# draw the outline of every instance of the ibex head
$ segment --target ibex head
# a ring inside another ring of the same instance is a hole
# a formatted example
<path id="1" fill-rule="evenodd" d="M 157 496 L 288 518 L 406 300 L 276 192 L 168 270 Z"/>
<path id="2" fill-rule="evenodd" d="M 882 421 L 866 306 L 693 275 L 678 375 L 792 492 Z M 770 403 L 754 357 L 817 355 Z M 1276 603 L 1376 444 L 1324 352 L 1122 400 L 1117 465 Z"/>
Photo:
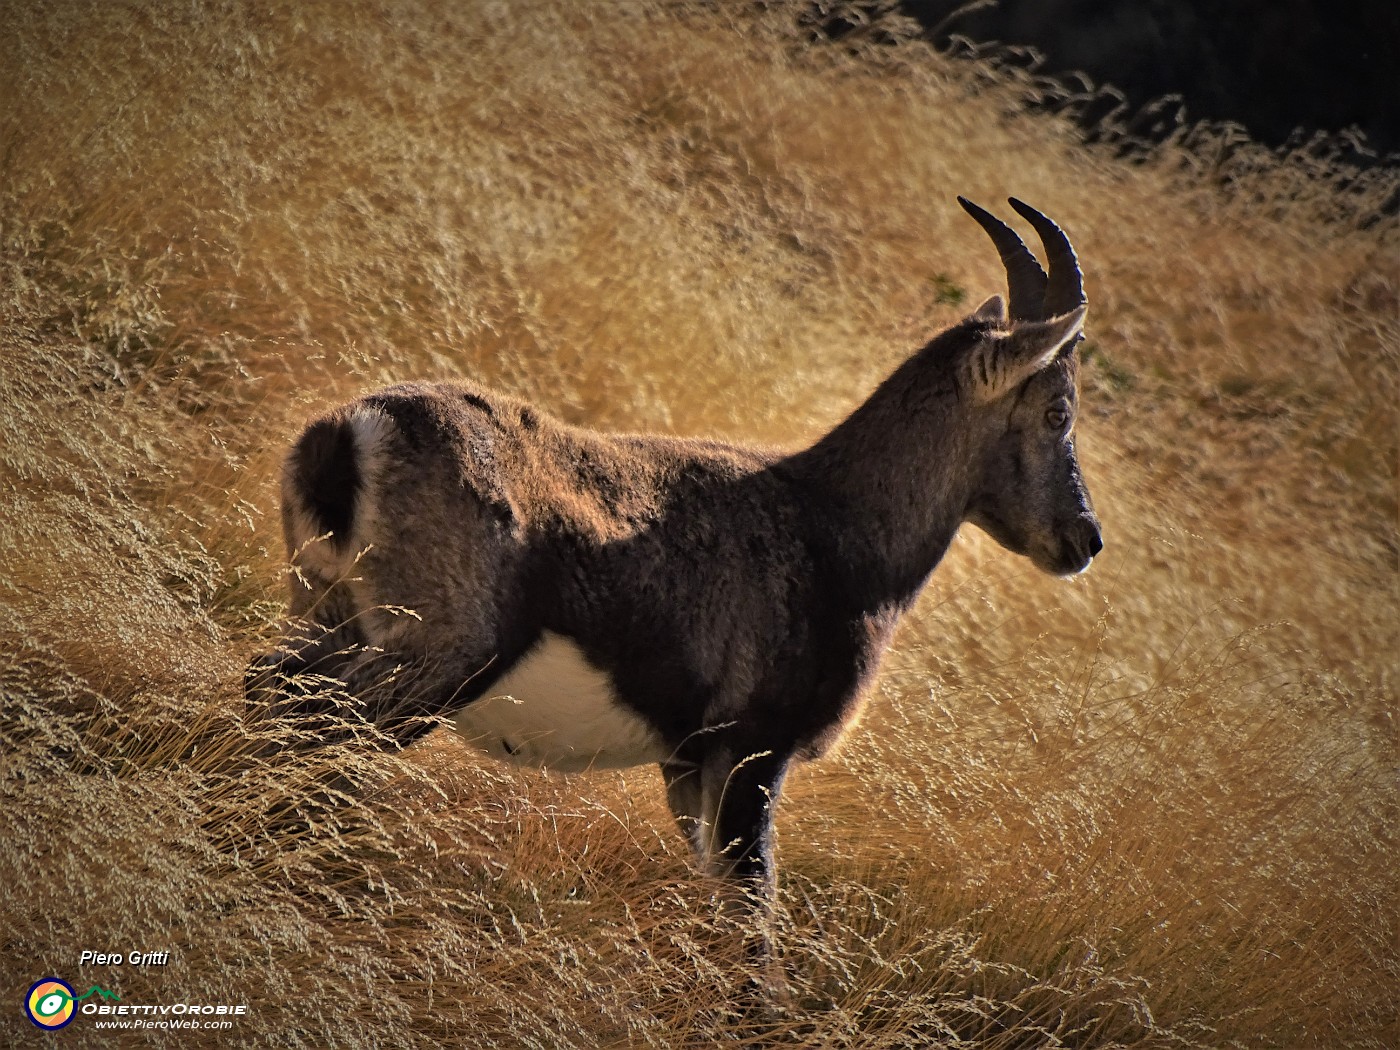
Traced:
<path id="1" fill-rule="evenodd" d="M 1046 250 L 1048 275 L 1014 231 L 983 209 L 960 197 L 959 202 L 982 227 L 997 247 L 1007 271 L 1009 306 L 996 296 L 984 303 L 969 319 L 984 331 L 958 364 L 959 388 L 972 405 L 981 460 L 966 517 L 1011 551 L 1028 556 L 1040 569 L 1060 576 L 1083 572 L 1103 546 L 1100 527 L 1083 479 L 1074 444 L 1077 398 L 1078 344 L 1086 311 L 1081 274 L 1074 250 L 1064 232 L 1046 216 L 1013 198 L 1009 203 L 1035 228 Z"/>

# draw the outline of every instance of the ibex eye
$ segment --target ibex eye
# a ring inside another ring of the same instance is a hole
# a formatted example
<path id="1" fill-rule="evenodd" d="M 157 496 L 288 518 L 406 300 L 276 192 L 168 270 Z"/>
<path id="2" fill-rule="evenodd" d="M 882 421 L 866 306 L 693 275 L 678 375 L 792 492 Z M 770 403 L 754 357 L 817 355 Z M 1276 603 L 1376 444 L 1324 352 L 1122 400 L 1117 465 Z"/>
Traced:
<path id="1" fill-rule="evenodd" d="M 1069 423 L 1069 414 L 1066 410 L 1059 408 L 1052 408 L 1047 411 L 1046 416 L 1046 421 L 1049 427 L 1055 430 L 1062 430 Z"/>

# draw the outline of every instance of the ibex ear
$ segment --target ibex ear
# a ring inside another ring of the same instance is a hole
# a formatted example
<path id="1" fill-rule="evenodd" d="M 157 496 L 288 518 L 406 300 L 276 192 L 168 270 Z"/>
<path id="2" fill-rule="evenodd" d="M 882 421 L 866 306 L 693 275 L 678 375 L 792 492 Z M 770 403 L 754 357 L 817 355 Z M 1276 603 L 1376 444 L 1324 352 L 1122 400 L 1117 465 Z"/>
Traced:
<path id="1" fill-rule="evenodd" d="M 984 302 L 970 315 L 969 320 L 999 323 L 1003 323 L 1007 320 L 1006 305 L 1004 299 L 999 295 L 993 295 Z"/>
<path id="2" fill-rule="evenodd" d="M 963 362 L 964 387 L 970 389 L 978 403 L 990 402 L 1015 389 L 1024 381 L 1051 363 L 1063 347 L 1080 334 L 1087 309 L 1081 305 L 1073 311 L 1045 321 L 1018 322 L 1008 331 L 996 334 L 971 348 Z"/>

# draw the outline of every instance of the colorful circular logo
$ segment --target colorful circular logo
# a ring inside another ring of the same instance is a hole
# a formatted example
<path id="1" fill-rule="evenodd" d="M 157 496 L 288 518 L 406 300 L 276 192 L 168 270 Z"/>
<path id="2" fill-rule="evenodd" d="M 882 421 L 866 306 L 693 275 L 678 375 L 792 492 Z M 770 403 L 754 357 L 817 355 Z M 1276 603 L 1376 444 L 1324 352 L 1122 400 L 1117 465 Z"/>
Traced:
<path id="1" fill-rule="evenodd" d="M 64 1027 L 72 1021 L 75 1013 L 75 993 L 72 987 L 60 979 L 49 977 L 32 984 L 25 1001 L 26 1014 L 35 1025 L 45 1029 L 56 1029 Z"/>

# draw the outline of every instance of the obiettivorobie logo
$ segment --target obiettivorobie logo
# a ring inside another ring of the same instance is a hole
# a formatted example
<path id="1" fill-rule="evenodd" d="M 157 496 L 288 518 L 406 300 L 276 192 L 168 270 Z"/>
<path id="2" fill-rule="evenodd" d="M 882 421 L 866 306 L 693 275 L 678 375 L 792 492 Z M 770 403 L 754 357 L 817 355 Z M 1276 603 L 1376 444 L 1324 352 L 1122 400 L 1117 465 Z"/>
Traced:
<path id="1" fill-rule="evenodd" d="M 91 1023 L 97 1028 L 173 1030 L 178 1029 L 231 1029 L 237 1019 L 247 1015 L 247 1004 L 182 1000 L 148 1003 L 124 1001 L 116 992 L 94 985 L 79 995 L 72 985 L 58 977 L 46 977 L 31 985 L 24 999 L 24 1013 L 36 1027 L 52 1032 L 67 1026 L 80 1014 L 91 1019 Z"/>
<path id="2" fill-rule="evenodd" d="M 55 1030 L 64 1027 L 72 1021 L 77 1011 L 76 1004 L 94 995 L 104 1000 L 120 1000 L 116 993 L 94 985 L 81 995 L 77 995 L 72 986 L 56 977 L 48 977 L 34 983 L 30 988 L 25 1000 L 25 1011 L 32 1023 L 41 1028 Z"/>

